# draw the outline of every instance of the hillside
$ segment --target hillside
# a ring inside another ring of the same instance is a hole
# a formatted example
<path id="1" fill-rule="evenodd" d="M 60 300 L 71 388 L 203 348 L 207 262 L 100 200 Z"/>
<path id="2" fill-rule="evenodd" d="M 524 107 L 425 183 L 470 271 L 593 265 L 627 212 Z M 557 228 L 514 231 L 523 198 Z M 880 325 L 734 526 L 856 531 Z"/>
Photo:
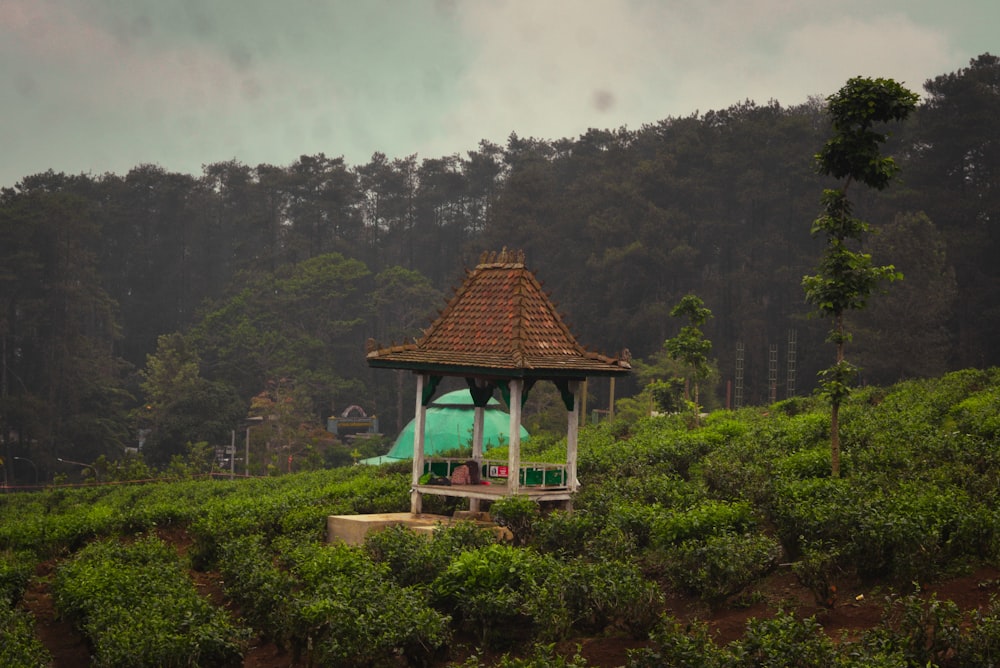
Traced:
<path id="1" fill-rule="evenodd" d="M 88 653 L 96 665 L 291 665 L 405 665 L 585 665 L 572 658 L 578 647 L 588 666 L 691 665 L 784 665 L 794 656 L 799 665 L 987 666 L 1000 655 L 999 569 L 1000 369 L 857 390 L 843 409 L 844 476 L 830 478 L 826 410 L 819 399 L 798 398 L 763 408 L 714 413 L 696 426 L 683 415 L 603 424 L 581 433 L 581 489 L 574 514 L 545 513 L 516 499 L 495 504 L 493 516 L 513 530 L 515 545 L 502 544 L 468 524 L 440 530 L 429 541 L 399 529 L 380 533 L 360 549 L 324 544 L 323 527 L 327 514 L 402 511 L 407 507 L 408 476 L 405 467 L 356 467 L 241 481 L 166 481 L 147 484 L 58 489 L 0 497 L 0 591 L 7 600 L 3 665 L 41 665 L 47 646 L 57 665 L 78 665 Z M 545 658 L 550 642 L 566 659 Z M 534 659 L 501 661 L 506 651 Z"/>

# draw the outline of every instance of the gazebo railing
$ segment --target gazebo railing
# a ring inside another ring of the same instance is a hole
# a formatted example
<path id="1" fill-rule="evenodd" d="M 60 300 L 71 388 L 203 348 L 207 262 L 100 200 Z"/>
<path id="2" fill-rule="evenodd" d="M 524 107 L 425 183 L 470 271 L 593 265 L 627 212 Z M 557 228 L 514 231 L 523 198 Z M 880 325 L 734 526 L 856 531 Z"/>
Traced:
<path id="1" fill-rule="evenodd" d="M 521 487 L 567 487 L 567 466 L 563 463 L 522 462 L 519 468 L 519 483 Z M 480 466 L 480 478 L 493 484 L 508 485 L 509 469 L 507 460 L 478 459 Z M 468 462 L 470 458 L 430 457 L 424 459 L 423 474 L 430 472 L 437 476 L 450 478 L 455 468 Z"/>

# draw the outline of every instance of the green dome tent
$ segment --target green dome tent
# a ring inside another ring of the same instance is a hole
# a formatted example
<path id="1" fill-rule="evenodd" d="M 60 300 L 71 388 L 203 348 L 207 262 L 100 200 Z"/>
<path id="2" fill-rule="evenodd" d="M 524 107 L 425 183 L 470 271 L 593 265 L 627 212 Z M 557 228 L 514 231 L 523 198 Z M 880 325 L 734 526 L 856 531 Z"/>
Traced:
<path id="1" fill-rule="evenodd" d="M 471 443 L 475 409 L 470 392 L 466 390 L 458 390 L 446 394 L 431 402 L 426 411 L 425 444 L 425 455 L 430 456 L 464 447 L 469 447 Z M 509 443 L 510 415 L 502 409 L 502 405 L 496 398 L 491 398 L 484 410 L 483 452 L 487 452 L 490 448 Z M 414 442 L 414 422 L 412 419 L 399 434 L 387 455 L 360 460 L 362 464 L 380 464 L 412 459 Z M 522 443 L 530 437 L 523 426 L 519 429 Z"/>

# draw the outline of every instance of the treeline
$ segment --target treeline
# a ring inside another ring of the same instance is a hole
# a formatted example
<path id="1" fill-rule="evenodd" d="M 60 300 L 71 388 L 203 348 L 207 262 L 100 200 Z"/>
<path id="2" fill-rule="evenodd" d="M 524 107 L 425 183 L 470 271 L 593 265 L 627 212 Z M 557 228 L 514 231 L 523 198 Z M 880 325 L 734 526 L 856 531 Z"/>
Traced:
<path id="1" fill-rule="evenodd" d="M 728 109 L 663 120 L 634 130 L 591 130 L 576 139 L 545 140 L 511 135 L 504 147 L 484 141 L 464 155 L 393 158 L 377 153 L 363 166 L 318 153 L 285 166 L 215 163 L 198 176 L 170 173 L 154 165 L 140 165 L 125 175 L 36 174 L 0 191 L 0 456 L 113 456 L 179 400 L 178 393 L 196 386 L 215 416 L 244 412 L 252 397 L 274 402 L 276 388 L 293 388 L 303 409 L 320 418 L 354 403 L 385 416 L 384 431 L 392 431 L 410 384 L 391 374 L 374 374 L 363 365 L 365 339 L 387 342 L 418 334 L 484 250 L 522 249 L 582 342 L 611 353 L 627 346 L 637 359 L 654 355 L 679 326 L 668 313 L 684 294 L 697 293 L 715 316 L 705 325 L 723 381 L 736 381 L 737 351 L 742 351 L 742 402 L 748 404 L 812 391 L 817 371 L 829 363 L 824 323 L 808 319 L 800 279 L 815 268 L 821 244 L 808 234 L 825 181 L 815 174 L 813 156 L 830 133 L 822 99 L 791 107 L 746 101 Z M 875 223 L 874 261 L 894 264 L 906 276 L 851 325 L 858 342 L 848 351 L 870 384 L 938 374 L 950 369 L 1000 364 L 993 338 L 1000 327 L 1000 266 L 997 262 L 1000 193 L 1000 59 L 985 53 L 961 70 L 929 80 L 916 118 L 895 130 L 887 151 L 902 167 L 900 183 L 882 194 L 855 193 L 859 217 Z M 226 417 L 208 434 L 193 434 L 189 424 L 171 438 L 223 439 L 233 423 Z M 162 364 L 154 374 L 147 364 L 151 354 Z M 726 401 L 722 381 L 714 401 Z"/>

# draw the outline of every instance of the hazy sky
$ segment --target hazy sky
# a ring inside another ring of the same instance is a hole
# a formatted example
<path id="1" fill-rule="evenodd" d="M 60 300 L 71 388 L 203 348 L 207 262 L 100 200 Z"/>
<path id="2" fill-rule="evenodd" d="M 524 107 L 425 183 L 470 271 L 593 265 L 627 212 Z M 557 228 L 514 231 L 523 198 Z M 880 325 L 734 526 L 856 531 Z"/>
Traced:
<path id="1" fill-rule="evenodd" d="M 965 67 L 977 54 L 1000 53 L 1000 2 L 993 0 L 424 0 L 0 0 L 0 186 L 13 186 L 21 177 L 51 169 L 68 173 L 123 173 L 148 162 L 171 170 L 200 176 L 202 165 L 234 159 L 245 164 L 288 165 L 304 154 L 342 155 L 350 165 L 364 164 L 378 150 L 392 158 L 417 153 L 420 159 L 474 150 L 482 138 L 503 144 L 510 133 L 547 139 L 579 136 L 589 128 L 634 128 L 666 118 L 724 108 L 746 99 L 792 105 L 835 92 L 852 75 L 893 77 L 921 94 L 924 80 Z"/>

